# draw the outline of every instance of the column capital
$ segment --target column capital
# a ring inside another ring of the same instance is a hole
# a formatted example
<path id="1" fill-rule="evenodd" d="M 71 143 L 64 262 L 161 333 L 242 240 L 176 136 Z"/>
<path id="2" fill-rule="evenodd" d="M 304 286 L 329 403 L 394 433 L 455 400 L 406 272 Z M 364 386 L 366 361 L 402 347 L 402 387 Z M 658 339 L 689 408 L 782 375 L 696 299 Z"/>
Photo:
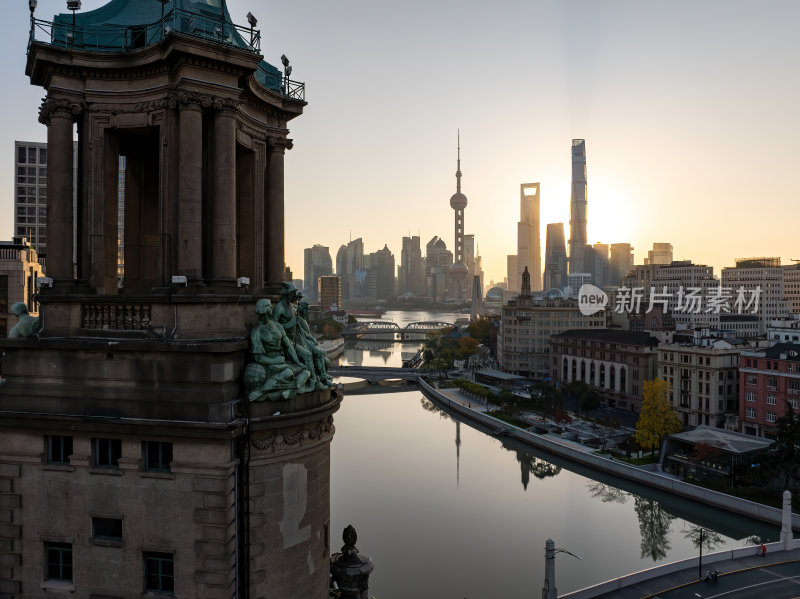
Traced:
<path id="1" fill-rule="evenodd" d="M 293 148 L 293 140 L 283 137 L 274 136 L 270 136 L 266 139 L 271 152 L 281 153 L 285 153 L 285 150 L 289 150 Z"/>
<path id="2" fill-rule="evenodd" d="M 233 99 L 217 97 L 213 99 L 213 108 L 224 116 L 228 116 L 232 117 L 235 116 L 238 109 L 242 102 Z"/>
<path id="3" fill-rule="evenodd" d="M 73 119 L 83 112 L 83 105 L 66 99 L 45 98 L 40 107 L 38 121 L 48 126 L 52 117 Z"/>

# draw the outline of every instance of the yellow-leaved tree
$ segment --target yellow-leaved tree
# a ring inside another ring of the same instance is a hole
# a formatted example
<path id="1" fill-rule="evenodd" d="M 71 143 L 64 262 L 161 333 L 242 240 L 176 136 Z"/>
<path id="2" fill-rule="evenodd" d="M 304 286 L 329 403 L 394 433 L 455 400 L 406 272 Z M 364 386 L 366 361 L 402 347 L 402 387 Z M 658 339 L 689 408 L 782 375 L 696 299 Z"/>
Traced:
<path id="1" fill-rule="evenodd" d="M 636 425 L 636 441 L 645 448 L 650 448 L 652 452 L 660 447 L 662 441 L 666 436 L 680 431 L 682 427 L 678 415 L 672 408 L 668 398 L 669 384 L 666 380 L 656 379 L 644 382 L 642 409 Z"/>

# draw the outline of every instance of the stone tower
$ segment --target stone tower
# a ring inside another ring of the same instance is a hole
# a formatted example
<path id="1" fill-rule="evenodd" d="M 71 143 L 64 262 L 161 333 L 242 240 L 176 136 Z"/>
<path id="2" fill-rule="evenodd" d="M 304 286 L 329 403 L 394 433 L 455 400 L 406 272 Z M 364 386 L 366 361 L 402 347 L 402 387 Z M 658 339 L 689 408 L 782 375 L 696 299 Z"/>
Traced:
<path id="1" fill-rule="evenodd" d="M 25 73 L 47 93 L 39 113 L 48 139 L 47 273 L 53 284 L 40 290 L 41 328 L 36 338 L 1 340 L 0 487 L 9 499 L 0 531 L 0 560 L 4 565 L 0 595 L 38 597 L 62 590 L 81 597 L 171 592 L 186 597 L 326 598 L 329 584 L 329 449 L 340 396 L 329 388 L 274 402 L 249 403 L 241 388 L 256 300 L 277 297 L 284 270 L 284 152 L 292 147 L 287 126 L 305 107 L 304 88 L 261 59 L 259 31 L 234 25 L 226 10 L 203 1 L 113 0 L 94 11 L 39 21 L 32 12 L 31 38 Z M 73 132 L 78 131 L 78 208 L 73 212 Z M 125 158 L 124 184 L 119 173 L 120 156 Z"/>

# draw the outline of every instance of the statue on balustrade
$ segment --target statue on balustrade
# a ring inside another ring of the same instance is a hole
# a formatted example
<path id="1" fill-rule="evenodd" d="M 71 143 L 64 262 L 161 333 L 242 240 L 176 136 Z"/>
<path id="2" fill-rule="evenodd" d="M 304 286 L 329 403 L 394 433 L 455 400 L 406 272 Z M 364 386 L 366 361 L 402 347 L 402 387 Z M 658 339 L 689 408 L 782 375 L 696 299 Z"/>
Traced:
<path id="1" fill-rule="evenodd" d="M 294 345 L 288 337 L 283 327 L 274 318 L 273 307 L 269 299 L 264 298 L 257 301 L 255 310 L 259 317 L 259 323 L 251 330 L 251 352 L 253 361 L 245 367 L 244 382 L 249 401 L 274 401 L 290 399 L 297 393 L 305 393 L 316 389 L 316 382 L 312 380 L 312 371 L 308 369 L 298 356 Z"/>
<path id="2" fill-rule="evenodd" d="M 38 317 L 33 317 L 29 315 L 28 309 L 26 304 L 22 302 L 16 302 L 11 307 L 11 313 L 17 316 L 17 322 L 11 329 L 8 334 L 8 338 L 30 338 L 35 337 L 40 327 L 40 321 Z"/>

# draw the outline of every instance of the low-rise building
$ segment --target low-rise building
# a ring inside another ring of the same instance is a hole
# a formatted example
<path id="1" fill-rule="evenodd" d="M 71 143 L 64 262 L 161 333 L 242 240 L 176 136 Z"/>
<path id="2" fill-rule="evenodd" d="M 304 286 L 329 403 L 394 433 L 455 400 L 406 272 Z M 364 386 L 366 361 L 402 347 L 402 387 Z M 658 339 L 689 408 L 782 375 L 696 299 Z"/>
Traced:
<path id="1" fill-rule="evenodd" d="M 705 425 L 724 429 L 727 414 L 736 414 L 738 409 L 739 386 L 738 375 L 739 356 L 742 351 L 751 347 L 744 341 L 736 338 L 721 338 L 697 331 L 694 335 L 674 339 L 672 343 L 661 343 L 658 347 L 658 376 L 670 383 L 669 398 L 674 410 L 678 413 L 683 427 Z"/>
<path id="2" fill-rule="evenodd" d="M 581 329 L 569 330 L 551 336 L 551 370 L 559 386 L 577 380 L 597 388 L 603 398 L 605 405 L 637 413 L 641 411 L 644 381 L 655 379 L 656 373 L 658 339 L 646 332 L 637 332 L 603 328 L 594 330 Z"/>
<path id="3" fill-rule="evenodd" d="M 534 379 L 548 378 L 553 376 L 550 366 L 550 336 L 571 329 L 600 329 L 608 326 L 610 315 L 609 310 L 603 310 L 591 315 L 581 314 L 577 300 L 566 300 L 561 290 L 553 289 L 549 291 L 541 299 L 531 296 L 529 282 L 526 289 L 526 273 L 523 273 L 523 290 L 517 298 L 510 300 L 501 309 L 501 323 L 498 331 L 497 352 L 497 359 L 503 370 Z"/>
<path id="4" fill-rule="evenodd" d="M 16 317 L 11 314 L 10 309 L 16 302 L 23 302 L 27 307 L 28 313 L 33 316 L 38 316 L 38 303 L 35 298 L 37 290 L 37 279 L 44 274 L 36 251 L 25 238 L 16 237 L 11 241 L 0 242 L 0 338 L 6 337 L 9 331 L 16 323 Z"/>
<path id="5" fill-rule="evenodd" d="M 737 429 L 744 433 L 761 437 L 774 438 L 776 433 L 776 421 L 787 413 L 787 409 L 791 409 L 795 412 L 800 412 L 800 344 L 792 343 L 777 343 L 768 348 L 742 353 L 739 359 L 740 381 L 740 393 Z"/>

